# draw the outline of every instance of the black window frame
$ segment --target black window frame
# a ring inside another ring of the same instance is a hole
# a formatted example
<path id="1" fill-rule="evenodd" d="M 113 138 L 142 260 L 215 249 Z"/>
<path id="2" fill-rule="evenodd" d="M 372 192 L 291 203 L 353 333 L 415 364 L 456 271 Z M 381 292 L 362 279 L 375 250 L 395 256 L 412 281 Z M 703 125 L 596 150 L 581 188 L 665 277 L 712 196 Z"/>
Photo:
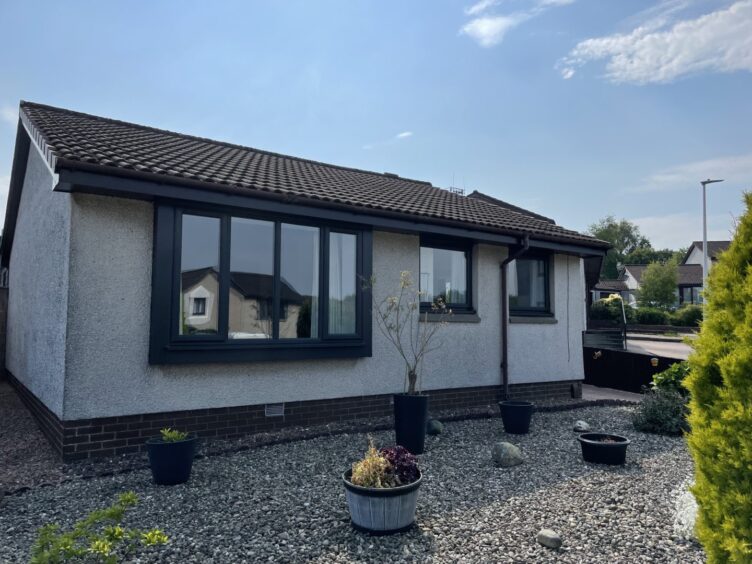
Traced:
<path id="1" fill-rule="evenodd" d="M 509 301 L 509 312 L 510 316 L 521 317 L 553 317 L 554 313 L 552 309 L 551 296 L 551 279 L 553 255 L 548 253 L 532 252 L 528 252 L 517 258 L 515 262 L 522 260 L 531 260 L 542 261 L 544 264 L 544 272 L 545 282 L 544 286 L 545 292 L 545 305 L 542 307 L 527 307 L 513 306 L 511 302 L 511 297 L 508 292 L 507 298 Z"/>
<path id="2" fill-rule="evenodd" d="M 428 248 L 442 250 L 459 251 L 465 253 L 466 271 L 466 302 L 462 303 L 447 303 L 446 305 L 453 313 L 470 314 L 475 314 L 473 290 L 473 255 L 474 245 L 472 241 L 450 240 L 425 237 L 421 237 L 420 241 L 419 258 L 423 248 Z M 420 313 L 430 313 L 434 303 L 426 301 L 420 301 Z M 419 263 L 418 276 L 418 287 L 421 291 L 420 283 L 421 285 L 422 268 Z"/>
<path id="3" fill-rule="evenodd" d="M 212 362 L 235 362 L 329 358 L 354 358 L 371 356 L 372 319 L 370 289 L 361 281 L 370 279 L 372 272 L 372 228 L 284 214 L 232 208 L 196 206 L 173 202 L 156 202 L 154 216 L 154 239 L 149 363 L 154 364 Z M 274 334 L 272 339 L 228 339 L 229 308 L 231 220 L 232 216 L 274 222 Z M 179 335 L 180 268 L 182 237 L 182 218 L 184 214 L 220 218 L 220 255 L 218 309 L 218 330 L 216 335 Z M 283 223 L 319 228 L 319 261 L 318 338 L 279 338 L 278 325 L 280 308 L 279 281 L 280 277 L 281 227 Z M 331 232 L 356 235 L 356 333 L 347 335 L 330 335 L 328 331 L 328 316 L 329 236 Z"/>

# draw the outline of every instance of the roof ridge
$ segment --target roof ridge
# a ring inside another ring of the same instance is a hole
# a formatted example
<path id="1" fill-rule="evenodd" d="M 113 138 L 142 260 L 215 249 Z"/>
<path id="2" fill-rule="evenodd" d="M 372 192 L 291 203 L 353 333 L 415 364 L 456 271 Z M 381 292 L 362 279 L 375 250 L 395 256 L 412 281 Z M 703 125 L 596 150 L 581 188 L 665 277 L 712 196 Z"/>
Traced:
<path id="1" fill-rule="evenodd" d="M 171 135 L 176 137 L 220 145 L 232 148 L 250 151 L 276 157 L 349 171 L 373 175 L 386 178 L 407 181 L 432 187 L 439 190 L 444 190 L 439 187 L 433 186 L 431 182 L 404 177 L 393 173 L 381 173 L 374 171 L 341 165 L 290 155 L 253 147 L 200 136 L 182 133 L 170 130 L 88 113 L 25 100 L 20 100 L 19 108 L 27 106 L 47 109 L 72 115 L 81 116 L 103 122 L 111 123 L 159 133 Z M 31 116 L 27 116 L 32 120 Z"/>

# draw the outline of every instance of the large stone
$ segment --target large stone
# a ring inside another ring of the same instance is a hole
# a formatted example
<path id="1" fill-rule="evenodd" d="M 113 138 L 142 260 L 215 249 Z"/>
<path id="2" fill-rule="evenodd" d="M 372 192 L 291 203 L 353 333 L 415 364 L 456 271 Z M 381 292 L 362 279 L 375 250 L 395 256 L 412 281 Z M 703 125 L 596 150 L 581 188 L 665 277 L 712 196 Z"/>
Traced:
<path id="1" fill-rule="evenodd" d="M 543 529 L 539 531 L 536 537 L 537 542 L 542 545 L 552 549 L 559 549 L 562 545 L 562 540 L 559 534 L 555 531 L 551 529 Z"/>
<path id="2" fill-rule="evenodd" d="M 588 423 L 582 420 L 579 420 L 574 423 L 574 431 L 577 432 L 582 433 L 590 431 L 590 427 Z"/>
<path id="3" fill-rule="evenodd" d="M 432 435 L 437 435 L 443 433 L 443 425 L 440 420 L 434 419 L 428 419 L 426 429 L 427 434 Z"/>
<path id="4" fill-rule="evenodd" d="M 495 464 L 500 467 L 510 467 L 522 464 L 523 458 L 520 449 L 516 446 L 507 442 L 499 442 L 494 445 L 492 449 L 492 457 Z"/>

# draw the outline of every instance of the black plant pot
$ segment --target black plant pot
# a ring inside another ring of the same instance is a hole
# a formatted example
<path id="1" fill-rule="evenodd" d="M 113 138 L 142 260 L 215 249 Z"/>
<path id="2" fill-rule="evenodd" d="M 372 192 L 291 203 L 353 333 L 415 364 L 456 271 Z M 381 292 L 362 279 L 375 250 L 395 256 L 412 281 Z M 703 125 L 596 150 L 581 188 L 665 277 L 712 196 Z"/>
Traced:
<path id="1" fill-rule="evenodd" d="M 534 404 L 526 401 L 514 401 L 508 400 L 499 403 L 503 423 L 505 432 L 515 434 L 524 434 L 528 433 L 533 412 Z"/>
<path id="2" fill-rule="evenodd" d="M 428 397 L 423 395 L 397 394 L 394 398 L 394 412 L 396 444 L 404 447 L 413 454 L 422 454 L 424 450 L 428 409 Z"/>
<path id="3" fill-rule="evenodd" d="M 190 477 L 197 440 L 194 436 L 181 441 L 166 442 L 159 438 L 154 438 L 147 440 L 146 444 L 154 482 L 161 485 L 172 485 L 187 482 Z"/>
<path id="4" fill-rule="evenodd" d="M 595 463 L 613 465 L 621 465 L 625 463 L 627 447 L 631 443 L 627 438 L 622 436 L 602 433 L 585 433 L 578 436 L 581 446 L 583 459 L 588 462 Z"/>

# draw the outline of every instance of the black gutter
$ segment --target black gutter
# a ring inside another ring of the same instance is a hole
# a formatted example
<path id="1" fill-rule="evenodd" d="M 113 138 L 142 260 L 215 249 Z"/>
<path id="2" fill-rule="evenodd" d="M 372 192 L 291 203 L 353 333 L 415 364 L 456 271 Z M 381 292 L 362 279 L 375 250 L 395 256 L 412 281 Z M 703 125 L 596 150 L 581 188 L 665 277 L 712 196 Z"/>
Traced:
<path id="1" fill-rule="evenodd" d="M 500 266 L 501 270 L 501 347 L 502 363 L 501 361 L 502 375 L 503 399 L 507 400 L 509 396 L 508 352 L 508 326 L 509 322 L 508 309 L 507 286 L 507 268 L 508 264 L 522 255 L 529 249 L 529 235 L 525 235 L 522 241 L 522 246 L 513 253 L 509 255 L 502 262 Z"/>

